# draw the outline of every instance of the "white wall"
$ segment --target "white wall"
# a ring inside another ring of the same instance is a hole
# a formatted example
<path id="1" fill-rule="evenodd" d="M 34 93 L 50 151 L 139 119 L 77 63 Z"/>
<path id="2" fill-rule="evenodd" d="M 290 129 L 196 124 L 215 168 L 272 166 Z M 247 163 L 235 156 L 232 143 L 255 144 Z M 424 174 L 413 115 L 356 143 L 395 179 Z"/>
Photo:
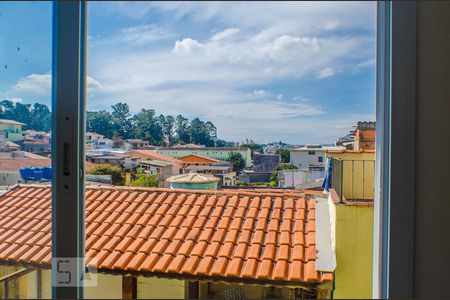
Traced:
<path id="1" fill-rule="evenodd" d="M 315 166 L 320 165 L 325 165 L 325 150 L 311 149 L 309 151 L 313 151 L 316 153 L 313 155 L 309 155 L 309 154 L 308 150 L 305 151 L 293 150 L 290 151 L 290 163 L 300 168 L 307 168 L 311 165 Z M 319 157 L 322 157 L 323 161 L 322 163 L 319 163 Z"/>

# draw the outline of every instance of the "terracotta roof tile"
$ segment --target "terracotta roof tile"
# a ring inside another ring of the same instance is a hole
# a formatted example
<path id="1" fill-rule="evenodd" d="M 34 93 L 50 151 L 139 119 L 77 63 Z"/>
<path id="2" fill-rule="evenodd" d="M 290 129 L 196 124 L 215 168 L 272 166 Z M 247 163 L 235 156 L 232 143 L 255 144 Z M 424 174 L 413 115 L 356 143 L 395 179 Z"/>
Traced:
<path id="1" fill-rule="evenodd" d="M 191 278 L 195 276 L 210 277 L 224 281 L 237 281 L 248 278 L 274 284 L 297 284 L 301 282 L 320 282 L 333 280 L 333 274 L 318 272 L 315 268 L 316 253 L 315 240 L 315 207 L 314 194 L 307 194 L 297 191 L 282 192 L 274 190 L 196 191 L 139 188 L 87 186 L 86 191 L 86 256 L 92 260 L 87 262 L 105 272 L 126 272 L 131 271 L 151 275 Z M 51 254 L 51 192 L 49 186 L 29 185 L 19 185 L 0 196 L 0 261 L 10 263 L 37 264 L 49 269 Z"/>

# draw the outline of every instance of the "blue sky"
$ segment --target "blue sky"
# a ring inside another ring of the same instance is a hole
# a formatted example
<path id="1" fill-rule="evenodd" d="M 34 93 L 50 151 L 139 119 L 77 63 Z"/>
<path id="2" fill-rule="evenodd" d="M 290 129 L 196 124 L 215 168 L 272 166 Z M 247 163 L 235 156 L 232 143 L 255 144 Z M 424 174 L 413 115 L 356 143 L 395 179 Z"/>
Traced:
<path id="1" fill-rule="evenodd" d="M 88 109 L 109 109 L 110 105 L 122 101 L 129 103 L 133 112 L 146 108 L 153 108 L 159 113 L 201 118 L 212 121 L 218 128 L 220 138 L 237 141 L 250 138 L 262 143 L 280 140 L 291 143 L 332 143 L 337 137 L 345 135 L 358 120 L 374 120 L 375 100 L 374 90 L 375 22 L 375 2 L 369 2 L 183 2 L 135 2 L 89 2 L 88 76 Z M 50 103 L 51 37 L 51 3 L 15 3 L 0 2 L 0 97 L 28 103 Z"/>

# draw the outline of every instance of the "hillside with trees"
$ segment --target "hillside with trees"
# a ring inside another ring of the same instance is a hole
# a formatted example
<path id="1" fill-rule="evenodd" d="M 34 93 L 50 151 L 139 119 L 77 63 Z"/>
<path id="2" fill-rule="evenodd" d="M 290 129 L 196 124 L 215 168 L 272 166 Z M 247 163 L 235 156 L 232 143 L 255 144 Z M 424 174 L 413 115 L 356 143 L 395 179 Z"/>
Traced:
<path id="1" fill-rule="evenodd" d="M 111 106 L 111 111 L 103 110 L 86 112 L 86 130 L 89 132 L 95 132 L 103 135 L 109 138 L 116 136 L 124 139 L 141 139 L 149 141 L 152 145 L 161 146 L 177 144 L 185 144 L 192 143 L 211 147 L 212 146 L 222 147 L 230 144 L 217 138 L 217 129 L 213 123 L 209 121 L 204 121 L 198 118 L 190 120 L 181 115 L 175 117 L 169 115 L 157 114 L 155 110 L 151 109 L 142 109 L 138 112 L 132 115 L 128 104 L 120 102 Z M 2 100 L 0 103 L 0 118 L 14 120 L 20 122 L 25 123 L 24 130 L 31 129 L 39 131 L 51 131 L 51 111 L 47 105 L 36 103 L 32 105 L 8 100 Z"/>

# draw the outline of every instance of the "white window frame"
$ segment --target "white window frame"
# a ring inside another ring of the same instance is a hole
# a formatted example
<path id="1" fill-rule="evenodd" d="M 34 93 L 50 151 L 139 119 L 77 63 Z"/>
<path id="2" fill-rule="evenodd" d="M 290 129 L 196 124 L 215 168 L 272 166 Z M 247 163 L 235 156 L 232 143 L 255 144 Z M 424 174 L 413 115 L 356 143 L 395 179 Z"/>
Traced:
<path id="1" fill-rule="evenodd" d="M 377 9 L 377 42 L 376 111 L 376 151 L 374 220 L 373 273 L 372 298 L 394 298 L 399 297 L 412 298 L 414 294 L 414 213 L 415 191 L 414 187 L 415 173 L 415 137 L 416 53 L 416 26 L 417 2 L 411 1 L 379 1 Z"/>

